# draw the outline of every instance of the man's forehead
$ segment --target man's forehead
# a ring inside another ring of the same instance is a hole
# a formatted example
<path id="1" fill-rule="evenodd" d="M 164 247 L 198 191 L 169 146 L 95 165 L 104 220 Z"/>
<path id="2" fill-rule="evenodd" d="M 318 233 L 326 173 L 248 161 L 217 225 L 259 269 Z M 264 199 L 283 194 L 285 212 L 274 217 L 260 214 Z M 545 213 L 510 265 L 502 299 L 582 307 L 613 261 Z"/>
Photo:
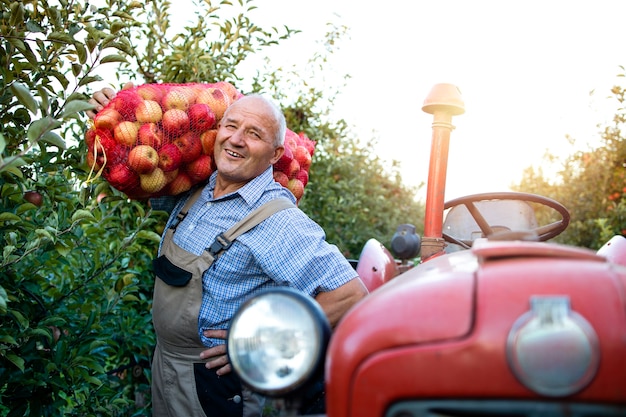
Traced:
<path id="1" fill-rule="evenodd" d="M 241 99 L 231 104 L 224 118 L 227 120 L 238 121 L 245 121 L 265 123 L 273 124 L 273 113 L 266 103 L 262 100 L 258 100 L 255 102 L 252 100 L 246 100 L 246 102 L 240 102 Z"/>

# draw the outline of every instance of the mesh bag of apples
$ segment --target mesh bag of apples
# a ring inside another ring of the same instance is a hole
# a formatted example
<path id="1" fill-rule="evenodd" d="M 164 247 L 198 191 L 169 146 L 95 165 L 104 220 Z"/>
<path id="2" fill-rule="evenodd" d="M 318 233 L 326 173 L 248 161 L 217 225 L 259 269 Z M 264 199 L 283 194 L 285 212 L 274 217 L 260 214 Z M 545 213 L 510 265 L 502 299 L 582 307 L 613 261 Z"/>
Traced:
<path id="1" fill-rule="evenodd" d="M 109 104 L 96 115 L 85 136 L 88 151 L 86 159 L 91 171 L 101 175 L 112 186 L 130 198 L 139 200 L 166 195 L 177 195 L 187 191 L 195 185 L 206 181 L 216 168 L 213 159 L 213 150 L 218 123 L 229 105 L 243 95 L 229 82 L 212 83 L 166 84 L 146 84 L 119 91 Z M 309 169 L 316 144 L 302 133 L 297 134 L 287 128 L 284 155 L 274 166 L 274 177 L 277 182 L 290 189 L 299 202 L 308 183 Z"/>

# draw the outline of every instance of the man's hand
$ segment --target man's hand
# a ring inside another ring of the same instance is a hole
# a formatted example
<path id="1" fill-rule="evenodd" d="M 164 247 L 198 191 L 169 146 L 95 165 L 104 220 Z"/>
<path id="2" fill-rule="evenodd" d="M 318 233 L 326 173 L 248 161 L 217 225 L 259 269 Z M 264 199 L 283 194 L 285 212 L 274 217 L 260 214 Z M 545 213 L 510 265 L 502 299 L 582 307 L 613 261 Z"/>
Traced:
<path id="1" fill-rule="evenodd" d="M 213 369 L 217 368 L 216 373 L 219 376 L 224 375 L 231 372 L 232 369 L 230 363 L 229 363 L 225 344 L 222 344 L 203 351 L 200 355 L 200 359 L 213 358 L 205 364 L 207 369 Z M 227 330 L 205 330 L 203 334 L 207 337 L 226 340 L 227 336 Z"/>
<path id="2" fill-rule="evenodd" d="M 89 101 L 89 103 L 94 105 L 95 109 L 86 111 L 88 118 L 93 119 L 96 114 L 104 108 L 116 94 L 114 90 L 110 88 L 106 88 L 94 93 L 93 97 Z M 123 90 L 129 89 L 134 87 L 134 84 L 132 82 L 128 82 L 123 86 Z"/>

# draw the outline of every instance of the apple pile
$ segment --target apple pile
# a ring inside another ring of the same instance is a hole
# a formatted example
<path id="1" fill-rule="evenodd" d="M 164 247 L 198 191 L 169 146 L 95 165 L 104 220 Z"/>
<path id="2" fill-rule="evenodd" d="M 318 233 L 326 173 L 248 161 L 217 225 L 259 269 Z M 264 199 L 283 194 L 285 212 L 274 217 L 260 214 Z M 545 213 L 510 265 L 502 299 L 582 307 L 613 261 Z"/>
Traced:
<path id="1" fill-rule="evenodd" d="M 216 168 L 213 159 L 213 150 L 218 124 L 228 106 L 243 95 L 231 84 L 223 81 L 209 84 L 196 83 L 184 84 L 146 84 L 119 91 L 109 104 L 96 115 L 85 136 L 88 151 L 86 158 L 90 169 L 101 174 L 110 185 L 134 200 L 166 195 L 177 195 L 188 190 L 196 184 L 206 181 Z M 308 170 L 315 143 L 306 137 L 287 130 L 285 145 L 286 155 L 277 164 L 288 180 L 280 183 L 289 188 L 299 200 L 308 179 Z M 302 155 L 304 150 L 298 150 L 299 145 L 306 147 L 308 157 Z"/>
<path id="2" fill-rule="evenodd" d="M 285 150 L 280 160 L 275 163 L 273 173 L 275 181 L 292 191 L 298 203 L 304 194 L 304 189 L 308 182 L 309 178 L 309 170 L 316 142 L 310 139 L 303 133 L 297 134 L 287 128 L 284 145 Z"/>

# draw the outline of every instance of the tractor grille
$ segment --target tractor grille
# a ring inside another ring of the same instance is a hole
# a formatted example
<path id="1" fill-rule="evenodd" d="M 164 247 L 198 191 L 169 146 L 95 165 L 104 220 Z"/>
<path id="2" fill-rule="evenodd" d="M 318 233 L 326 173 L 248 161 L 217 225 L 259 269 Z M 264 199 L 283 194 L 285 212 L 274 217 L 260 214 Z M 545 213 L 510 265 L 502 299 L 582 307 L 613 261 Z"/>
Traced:
<path id="1" fill-rule="evenodd" d="M 405 401 L 397 403 L 388 409 L 384 417 L 603 417 L 626 416 L 626 404 L 619 405 L 555 402 L 537 402 L 510 400 L 482 400 L 478 401 L 458 400 L 434 400 L 432 401 Z"/>

